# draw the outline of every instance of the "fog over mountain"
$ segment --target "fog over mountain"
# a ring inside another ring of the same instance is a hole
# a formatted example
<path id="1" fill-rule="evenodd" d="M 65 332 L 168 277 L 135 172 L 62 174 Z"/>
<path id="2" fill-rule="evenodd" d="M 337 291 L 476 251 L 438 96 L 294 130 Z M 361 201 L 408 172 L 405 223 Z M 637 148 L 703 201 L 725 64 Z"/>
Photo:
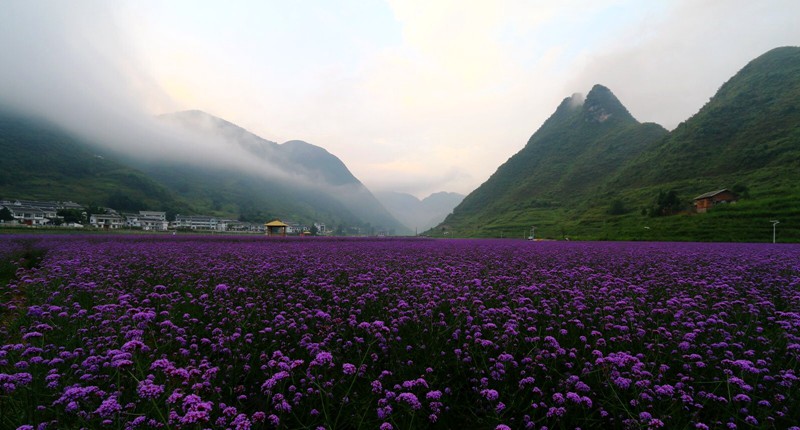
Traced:
<path id="1" fill-rule="evenodd" d="M 4 6 L 4 13 L 15 18 L 0 25 L 0 50 L 4 59 L 0 74 L 0 111 L 49 121 L 90 144 L 96 153 L 120 158 L 151 175 L 160 172 L 159 180 L 177 180 L 177 173 L 196 179 L 213 176 L 223 185 L 235 172 L 260 199 L 262 207 L 277 198 L 284 214 L 268 208 L 247 208 L 252 217 L 271 214 L 311 221 L 317 219 L 343 225 L 367 223 L 373 227 L 395 230 L 401 227 L 339 159 L 320 147 L 296 139 L 280 145 L 255 135 L 229 122 L 202 112 L 184 113 L 182 126 L 151 114 L 153 110 L 174 110 L 174 103 L 144 69 L 140 56 L 115 24 L 120 20 L 108 5 L 82 2 L 37 4 L 13 2 Z M 198 195 L 194 197 L 215 201 L 222 212 L 242 211 L 239 197 L 227 207 L 220 201 L 221 188 L 216 198 Z"/>
<path id="2" fill-rule="evenodd" d="M 0 70 L 0 109 L 46 119 L 111 151 L 147 160 L 170 159 L 201 166 L 212 164 L 221 167 L 232 168 L 268 177 L 286 177 L 286 172 L 263 160 L 256 160 L 242 148 L 226 147 L 223 140 L 209 135 L 201 137 L 165 124 L 150 113 L 154 105 L 168 107 L 172 103 L 167 96 L 138 65 L 138 58 L 114 24 L 117 17 L 102 4 L 70 3 L 35 3 L 11 2 L 3 6 L 4 14 L 16 19 L 3 21 L 0 27 L 0 46 L 4 65 Z M 65 20 L 58 16 L 61 11 Z"/>
<path id="3" fill-rule="evenodd" d="M 409 233 L 380 203 L 364 185 L 352 174 L 341 160 L 323 148 L 304 141 L 294 140 L 280 144 L 262 138 L 235 124 L 201 111 L 195 110 L 162 115 L 158 119 L 200 139 L 213 139 L 221 144 L 220 151 L 234 149 L 246 152 L 252 161 L 264 163 L 265 171 L 253 173 L 220 168 L 213 164 L 199 170 L 179 161 L 151 162 L 139 164 L 141 169 L 153 175 L 162 182 L 188 194 L 204 194 L 206 189 L 211 188 L 219 205 L 230 204 L 236 205 L 242 213 L 249 212 L 246 217 L 262 217 L 269 214 L 263 208 L 281 206 L 281 213 L 273 209 L 272 214 L 292 218 L 300 217 L 302 221 L 325 221 L 345 226 L 357 224 L 369 231 L 402 234 Z M 241 197 L 230 199 L 229 194 L 241 193 Z M 262 208 L 254 207 L 260 198 Z M 209 174 L 217 179 L 208 181 Z"/>
<path id="4" fill-rule="evenodd" d="M 310 186 L 362 185 L 351 173 L 342 161 L 323 148 L 300 140 L 293 140 L 280 144 L 264 139 L 237 125 L 199 110 L 190 110 L 161 115 L 157 118 L 171 128 L 184 133 L 192 139 L 215 142 L 219 151 L 227 151 L 244 152 L 249 162 L 261 167 L 260 174 L 290 180 Z M 253 160 L 254 155 L 258 161 Z"/>

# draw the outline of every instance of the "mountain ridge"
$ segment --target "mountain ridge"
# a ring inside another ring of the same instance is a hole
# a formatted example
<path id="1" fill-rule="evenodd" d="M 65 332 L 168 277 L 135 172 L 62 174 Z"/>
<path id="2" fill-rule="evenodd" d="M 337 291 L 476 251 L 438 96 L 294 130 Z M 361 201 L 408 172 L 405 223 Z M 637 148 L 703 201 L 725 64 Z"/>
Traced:
<path id="1" fill-rule="evenodd" d="M 159 115 L 159 119 L 178 124 L 188 130 L 200 131 L 206 134 L 215 134 L 230 142 L 235 142 L 250 154 L 258 156 L 264 161 L 283 169 L 290 174 L 297 174 L 300 167 L 309 176 L 333 185 L 361 184 L 340 159 L 322 147 L 300 140 L 290 140 L 280 144 L 266 139 L 240 126 L 200 110 L 187 110 Z M 285 169 L 290 166 L 294 169 Z"/>
<path id="2" fill-rule="evenodd" d="M 5 108 L 0 113 L 0 151 L 4 156 L 0 158 L 0 195 L 4 198 L 21 198 L 51 200 L 73 200 L 87 204 L 115 206 L 118 210 L 147 209 L 160 209 L 172 213 L 192 210 L 192 206 L 143 172 L 117 161 L 101 148 L 94 147 L 48 120 L 15 113 Z"/>
<path id="3" fill-rule="evenodd" d="M 800 240 L 800 214 L 793 210 L 800 195 L 800 47 L 784 47 L 771 50 L 751 61 L 721 86 L 718 92 L 696 113 L 670 132 L 653 123 L 638 123 L 615 98 L 608 98 L 603 86 L 595 86 L 582 104 L 574 96 L 565 98 L 554 113 L 533 135 L 526 145 L 506 162 L 483 184 L 467 196 L 448 218 L 430 233 L 484 237 L 502 235 L 503 231 L 523 231 L 537 225 L 540 236 L 554 238 L 761 241 L 765 239 L 769 220 L 779 218 L 788 237 Z M 703 215 L 692 215 L 690 199 L 707 191 L 735 187 L 745 198 L 736 204 L 716 208 Z M 681 208 L 679 215 L 651 218 L 652 206 L 668 191 L 675 195 Z M 553 155 L 553 148 L 559 148 L 563 156 Z M 583 124 L 577 122 L 579 105 Z M 600 103 L 595 108 L 592 99 Z"/>
<path id="4" fill-rule="evenodd" d="M 585 98 L 576 94 L 563 100 L 556 110 L 531 137 L 523 148 L 511 157 L 482 185 L 466 197 L 446 220 L 445 224 L 458 223 L 460 219 L 469 219 L 471 214 L 480 214 L 483 223 L 491 219 L 490 211 L 501 211 L 510 206 L 518 209 L 559 206 L 570 199 L 563 193 L 577 190 L 583 193 L 588 185 L 587 176 L 608 175 L 620 158 L 628 158 L 636 154 L 648 143 L 653 143 L 668 132 L 655 124 L 641 124 L 632 117 L 611 91 L 601 85 L 595 85 Z M 640 137 L 645 144 L 637 144 Z"/>
<path id="5" fill-rule="evenodd" d="M 262 138 L 234 124 L 201 111 L 191 111 L 169 118 L 197 131 L 199 140 L 213 132 L 220 141 L 220 151 L 238 147 L 264 163 L 265 171 L 239 170 L 214 164 L 212 158 L 205 164 L 171 158 L 149 158 L 81 137 L 44 119 L 37 119 L 5 109 L 0 115 L 0 148 L 6 156 L 0 160 L 0 196 L 13 198 L 73 200 L 126 210 L 143 209 L 166 210 L 170 213 L 194 213 L 235 218 L 245 221 L 262 222 L 276 217 L 305 223 L 324 222 L 333 229 L 352 231 L 355 226 L 363 233 L 407 234 L 408 232 L 349 171 L 342 161 L 323 148 L 299 140 L 280 145 Z M 274 175 L 275 166 L 281 166 L 286 174 Z"/>
<path id="6" fill-rule="evenodd" d="M 230 172 L 220 171 L 214 173 L 216 180 L 210 183 L 206 180 L 204 188 L 214 188 L 214 182 L 220 189 L 210 198 L 220 206 L 246 207 L 246 218 L 269 218 L 281 216 L 310 221 L 314 217 L 327 219 L 329 223 L 340 226 L 357 220 L 367 231 L 388 232 L 403 234 L 408 232 L 380 203 L 364 185 L 354 176 L 340 159 L 323 148 L 300 140 L 292 140 L 279 144 L 263 138 L 237 125 L 199 110 L 193 110 L 161 115 L 160 119 L 177 124 L 184 129 L 205 136 L 221 137 L 225 145 L 235 145 L 266 163 L 264 168 L 281 170 L 286 175 L 275 175 L 269 179 L 240 172 L 235 173 L 238 179 L 232 182 Z M 180 179 L 171 175 L 175 166 L 166 169 L 150 170 L 164 182 L 178 187 Z M 192 168 L 185 165 L 182 169 L 183 175 L 195 178 L 194 183 L 202 183 L 206 179 Z M 186 189 L 187 194 L 206 194 L 206 189 Z M 272 208 L 268 211 L 259 211 L 252 208 L 254 200 L 258 202 L 257 206 Z"/>

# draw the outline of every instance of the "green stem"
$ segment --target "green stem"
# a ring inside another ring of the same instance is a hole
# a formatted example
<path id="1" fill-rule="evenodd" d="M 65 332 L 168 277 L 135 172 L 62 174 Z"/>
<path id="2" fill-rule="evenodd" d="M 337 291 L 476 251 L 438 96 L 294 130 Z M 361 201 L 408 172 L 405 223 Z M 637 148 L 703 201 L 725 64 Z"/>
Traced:
<path id="1" fill-rule="evenodd" d="M 377 340 L 373 340 L 368 346 L 359 364 L 355 374 L 353 376 L 350 384 L 345 394 L 344 398 L 349 397 L 353 386 L 358 378 L 358 374 L 359 370 L 366 360 L 370 350 L 372 346 Z M 339 408 L 334 423 L 333 429 L 335 429 L 341 414 L 343 408 Z"/>
<path id="2" fill-rule="evenodd" d="M 171 429 L 167 419 L 164 416 L 159 406 L 154 399 L 151 398 L 150 401 L 158 414 L 158 415 L 161 420 L 161 421 L 166 427 L 169 430 Z M 138 384 L 140 381 L 133 373 L 129 371 L 128 373 L 129 373 L 134 380 Z"/>
<path id="3" fill-rule="evenodd" d="M 416 413 L 414 413 L 412 412 L 411 416 L 411 420 L 410 420 L 408 429 L 410 430 L 415 428 L 414 427 L 413 424 Z"/>
<path id="4" fill-rule="evenodd" d="M 325 419 L 325 422 L 329 424 L 330 420 L 327 411 L 327 407 L 323 390 L 322 386 L 315 380 L 314 379 L 313 383 L 317 388 L 318 390 L 322 405 L 321 405 Z"/>

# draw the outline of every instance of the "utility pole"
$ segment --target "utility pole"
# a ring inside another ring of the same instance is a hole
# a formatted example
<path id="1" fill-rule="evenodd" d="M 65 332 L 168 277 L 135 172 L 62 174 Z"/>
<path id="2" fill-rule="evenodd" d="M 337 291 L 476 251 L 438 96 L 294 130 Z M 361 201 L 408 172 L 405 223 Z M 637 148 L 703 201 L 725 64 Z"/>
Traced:
<path id="1" fill-rule="evenodd" d="M 780 223 L 778 220 L 772 220 L 769 222 L 773 223 L 773 244 L 776 243 L 776 225 Z"/>

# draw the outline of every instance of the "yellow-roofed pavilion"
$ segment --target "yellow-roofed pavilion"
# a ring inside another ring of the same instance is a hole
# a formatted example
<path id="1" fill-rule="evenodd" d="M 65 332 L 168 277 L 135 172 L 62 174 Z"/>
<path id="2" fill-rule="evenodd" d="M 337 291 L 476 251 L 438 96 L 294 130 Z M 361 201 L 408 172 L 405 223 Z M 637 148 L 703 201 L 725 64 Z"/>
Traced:
<path id="1" fill-rule="evenodd" d="M 276 219 L 265 224 L 266 230 L 266 236 L 278 236 L 285 237 L 288 225 L 282 222 L 280 219 Z"/>

